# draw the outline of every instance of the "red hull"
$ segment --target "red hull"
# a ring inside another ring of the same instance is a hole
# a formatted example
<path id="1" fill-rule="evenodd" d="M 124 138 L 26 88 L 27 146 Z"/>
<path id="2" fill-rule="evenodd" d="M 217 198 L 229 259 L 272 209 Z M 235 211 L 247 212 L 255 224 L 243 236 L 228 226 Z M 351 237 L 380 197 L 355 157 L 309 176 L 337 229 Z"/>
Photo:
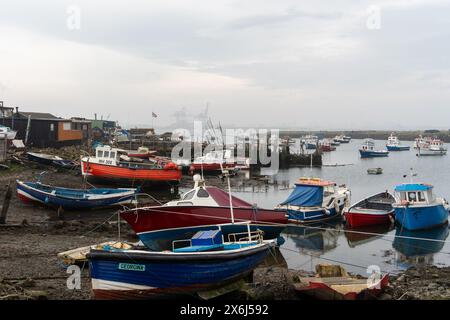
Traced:
<path id="1" fill-rule="evenodd" d="M 109 165 L 98 164 L 94 163 L 89 163 L 89 165 L 84 161 L 82 160 L 83 172 L 87 172 L 90 176 L 103 179 L 122 180 L 150 182 L 168 182 L 177 183 L 181 180 L 182 172 L 178 168 L 168 169 L 134 169 Z M 89 170 L 87 170 L 87 166 L 89 166 Z"/>
<path id="2" fill-rule="evenodd" d="M 167 229 L 191 227 L 198 226 L 231 223 L 230 211 L 229 207 L 186 206 L 175 206 L 171 207 L 160 206 L 150 207 L 130 210 L 121 212 L 121 217 L 127 221 L 136 233 Z M 272 210 L 245 208 L 233 208 L 235 220 L 235 222 L 251 221 L 263 225 L 268 225 L 281 226 L 287 224 L 287 219 L 284 212 Z"/>
<path id="3" fill-rule="evenodd" d="M 344 213 L 347 223 L 351 227 L 358 227 L 374 225 L 387 225 L 391 224 L 392 220 L 392 216 L 393 212 L 388 213 L 384 214 L 372 214 L 353 212 Z"/>
<path id="4" fill-rule="evenodd" d="M 190 168 L 192 172 L 193 171 L 201 171 L 203 166 L 203 171 L 221 171 L 222 168 L 221 167 L 220 163 L 202 163 L 204 164 L 197 163 L 193 163 Z M 234 169 L 235 167 L 235 163 L 226 163 L 222 164 L 223 169 Z"/>

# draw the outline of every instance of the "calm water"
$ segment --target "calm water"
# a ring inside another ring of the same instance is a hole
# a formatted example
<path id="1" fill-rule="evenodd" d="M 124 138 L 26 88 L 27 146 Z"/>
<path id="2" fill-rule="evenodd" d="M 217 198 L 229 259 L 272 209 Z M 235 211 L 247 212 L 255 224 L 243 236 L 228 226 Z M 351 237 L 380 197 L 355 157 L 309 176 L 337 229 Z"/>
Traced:
<path id="1" fill-rule="evenodd" d="M 360 230 L 375 235 L 351 233 L 340 222 L 328 223 L 317 226 L 328 229 L 325 230 L 297 227 L 288 227 L 283 235 L 285 242 L 281 247 L 281 252 L 289 267 L 294 269 L 313 270 L 316 263 L 331 263 L 340 262 L 349 271 L 365 275 L 367 266 L 376 265 L 383 271 L 395 272 L 417 264 L 450 265 L 450 242 L 416 240 L 393 237 L 401 230 L 383 227 Z M 324 155 L 323 161 L 325 165 L 348 164 L 344 166 L 315 168 L 293 168 L 281 171 L 272 178 L 280 182 L 288 182 L 290 186 L 302 176 L 318 177 L 334 181 L 339 184 L 346 184 L 351 190 L 353 203 L 369 195 L 386 190 L 392 191 L 395 185 L 410 181 L 410 167 L 417 174 L 413 182 L 426 182 L 435 185 L 435 195 L 450 199 L 450 156 L 434 157 L 417 157 L 415 151 L 391 152 L 388 158 L 368 159 L 360 159 L 358 151 L 361 140 L 354 140 L 350 143 L 339 146 L 336 151 Z M 233 192 L 239 197 L 262 207 L 271 208 L 287 198 L 292 189 L 276 190 L 272 187 L 266 192 Z M 413 237 L 446 240 L 449 234 L 447 226 L 425 232 L 407 232 L 403 231 L 402 235 Z M 371 167 L 382 167 L 384 171 L 382 175 L 367 175 L 367 169 Z M 378 148 L 384 148 L 385 141 L 376 141 Z"/>

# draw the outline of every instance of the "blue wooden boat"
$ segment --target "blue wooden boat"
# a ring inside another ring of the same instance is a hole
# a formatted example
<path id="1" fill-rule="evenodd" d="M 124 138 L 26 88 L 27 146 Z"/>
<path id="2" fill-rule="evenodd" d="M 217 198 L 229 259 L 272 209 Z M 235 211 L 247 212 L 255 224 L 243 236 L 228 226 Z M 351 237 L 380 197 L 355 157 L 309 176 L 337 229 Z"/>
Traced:
<path id="1" fill-rule="evenodd" d="M 128 188 L 110 189 L 112 188 L 82 189 L 74 189 L 50 186 L 36 182 L 24 182 L 16 179 L 17 193 L 19 199 L 26 203 L 38 203 L 57 208 L 61 207 L 64 209 L 90 209 L 113 206 L 131 204 L 135 202 L 136 196 L 138 189 Z"/>
<path id="2" fill-rule="evenodd" d="M 295 185 L 295 189 L 284 202 L 283 202 L 274 209 L 279 210 L 286 211 L 290 222 L 297 222 L 305 223 L 318 222 L 331 219 L 340 216 L 344 207 L 350 200 L 350 191 L 345 187 L 337 187 L 336 183 L 315 178 L 302 178 Z"/>
<path id="3" fill-rule="evenodd" d="M 225 242 L 221 230 L 210 230 L 196 233 L 192 238 L 184 241 L 174 241 L 172 250 L 159 252 L 143 250 L 91 250 L 87 255 L 89 262 L 93 292 L 96 299 L 141 299 L 159 296 L 176 295 L 189 295 L 200 294 L 231 285 L 243 279 L 251 274 L 255 267 L 263 261 L 275 245 L 274 240 L 264 241 L 260 233 L 244 233 L 244 239 L 235 234 L 236 238 L 228 237 L 231 241 Z"/>
<path id="4" fill-rule="evenodd" d="M 39 163 L 40 164 L 58 167 L 68 169 L 73 168 L 78 165 L 77 163 L 71 160 L 66 160 L 58 156 L 45 154 L 41 153 L 27 152 L 27 156 L 28 160 Z"/>
<path id="5" fill-rule="evenodd" d="M 395 209 L 395 219 L 396 223 L 409 230 L 420 230 L 435 227 L 447 223 L 449 212 L 449 205 L 444 199 L 435 197 L 433 193 L 433 186 L 428 184 L 422 184 L 411 183 L 399 185 L 395 188 L 395 195 L 396 201 L 393 206 Z"/>
<path id="6" fill-rule="evenodd" d="M 386 157 L 389 155 L 389 151 L 385 150 L 375 150 L 375 144 L 373 139 L 365 139 L 362 146 L 361 146 L 359 150 L 362 159 L 363 158 L 382 157 Z"/>

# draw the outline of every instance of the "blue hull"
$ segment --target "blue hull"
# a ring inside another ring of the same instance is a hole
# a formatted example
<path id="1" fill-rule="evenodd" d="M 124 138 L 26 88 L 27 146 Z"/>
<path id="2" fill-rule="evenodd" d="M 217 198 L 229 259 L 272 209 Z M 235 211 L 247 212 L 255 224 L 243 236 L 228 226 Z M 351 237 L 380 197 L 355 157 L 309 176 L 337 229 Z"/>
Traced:
<path id="1" fill-rule="evenodd" d="M 211 230 L 212 226 L 198 226 L 194 227 L 188 227 L 182 228 L 161 230 L 136 234 L 139 238 L 149 249 L 154 251 L 171 250 L 172 248 L 172 241 L 177 240 L 188 239 L 192 237 L 196 232 L 206 230 Z M 251 231 L 262 230 L 264 233 L 264 239 L 268 240 L 278 238 L 285 227 L 281 226 L 251 225 Z M 221 227 L 225 240 L 228 240 L 228 234 L 235 233 L 247 232 L 247 225 L 229 225 L 225 225 Z"/>
<path id="2" fill-rule="evenodd" d="M 118 253 L 107 252 L 98 254 L 92 251 L 88 256 L 94 294 L 98 298 L 143 298 L 158 294 L 188 294 L 206 290 L 211 290 L 236 281 L 248 276 L 258 264 L 262 262 L 270 252 L 270 248 L 266 246 L 262 248 L 246 250 L 238 255 L 231 256 L 225 251 L 219 256 L 209 257 L 207 252 L 198 255 L 200 259 L 194 256 L 174 257 L 168 256 L 160 258 L 150 259 L 142 258 L 135 254 L 126 252 Z"/>
<path id="3" fill-rule="evenodd" d="M 409 151 L 410 149 L 410 147 L 408 146 L 391 146 L 387 145 L 387 150 L 390 151 Z"/>
<path id="4" fill-rule="evenodd" d="M 27 188 L 17 183 L 17 190 L 19 197 L 23 199 L 23 200 L 37 202 L 51 207 L 76 210 L 79 209 L 92 209 L 96 208 L 113 206 L 118 204 L 125 203 L 131 203 L 135 198 L 134 194 L 126 196 L 121 195 L 108 197 L 109 198 L 97 199 L 94 200 L 90 199 L 73 199 L 65 197 L 59 197 L 59 196 L 41 192 L 33 189 Z"/>
<path id="5" fill-rule="evenodd" d="M 449 212 L 445 209 L 443 205 L 434 205 L 436 206 L 421 207 L 417 207 L 411 206 L 407 207 L 395 208 L 395 221 L 400 225 L 409 230 L 418 230 L 427 229 L 441 225 L 447 223 L 448 219 Z"/>
<path id="6" fill-rule="evenodd" d="M 388 157 L 389 153 L 387 152 L 368 151 L 367 151 L 359 150 L 361 157 L 361 158 L 365 158 L 382 157 Z"/>
<path id="7" fill-rule="evenodd" d="M 328 209 L 329 213 L 330 214 L 326 214 L 323 209 L 312 211 L 293 210 L 289 209 L 287 210 L 288 220 L 292 222 L 310 223 L 323 221 L 335 218 L 340 216 L 340 212 L 342 212 L 344 206 L 342 205 L 338 213 L 335 208 Z"/>
<path id="8" fill-rule="evenodd" d="M 314 150 L 318 147 L 317 146 L 316 144 L 311 144 L 307 143 L 306 145 L 306 149 L 309 150 Z"/>

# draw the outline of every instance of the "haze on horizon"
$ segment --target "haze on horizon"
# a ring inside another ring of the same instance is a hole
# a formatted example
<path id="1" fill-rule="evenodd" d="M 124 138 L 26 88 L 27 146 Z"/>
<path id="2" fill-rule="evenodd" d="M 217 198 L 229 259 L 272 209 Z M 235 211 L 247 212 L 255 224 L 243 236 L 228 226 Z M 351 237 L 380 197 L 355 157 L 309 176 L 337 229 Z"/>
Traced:
<path id="1" fill-rule="evenodd" d="M 2 3 L 0 10 L 0 37 L 3 41 L 0 51 L 0 98 L 8 106 L 16 106 L 25 111 L 49 112 L 62 117 L 78 116 L 93 118 L 95 113 L 126 126 L 151 125 L 153 111 L 159 116 L 153 121 L 156 127 L 170 127 L 203 114 L 206 106 L 210 117 L 225 126 L 313 129 L 450 129 L 450 1 L 437 0 L 333 1 L 256 1 L 142 1 L 132 0 L 118 3 L 104 0 L 49 1 L 16 0 Z"/>

